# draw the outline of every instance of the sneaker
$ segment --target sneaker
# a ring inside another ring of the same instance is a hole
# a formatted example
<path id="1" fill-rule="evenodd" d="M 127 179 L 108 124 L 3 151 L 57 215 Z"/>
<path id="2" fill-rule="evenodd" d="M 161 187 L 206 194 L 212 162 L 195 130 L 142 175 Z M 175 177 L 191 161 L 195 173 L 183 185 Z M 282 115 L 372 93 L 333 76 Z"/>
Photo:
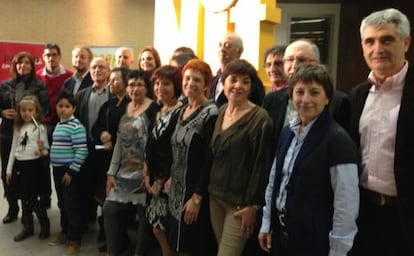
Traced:
<path id="1" fill-rule="evenodd" d="M 61 232 L 59 232 L 53 239 L 49 241 L 48 245 L 50 246 L 54 246 L 64 244 L 66 243 L 66 240 L 67 238 L 65 234 Z"/>
<path id="2" fill-rule="evenodd" d="M 67 244 L 67 249 L 64 255 L 65 256 L 69 256 L 78 255 L 79 251 L 79 247 L 78 243 L 77 243 L 73 241 L 68 241 Z"/>

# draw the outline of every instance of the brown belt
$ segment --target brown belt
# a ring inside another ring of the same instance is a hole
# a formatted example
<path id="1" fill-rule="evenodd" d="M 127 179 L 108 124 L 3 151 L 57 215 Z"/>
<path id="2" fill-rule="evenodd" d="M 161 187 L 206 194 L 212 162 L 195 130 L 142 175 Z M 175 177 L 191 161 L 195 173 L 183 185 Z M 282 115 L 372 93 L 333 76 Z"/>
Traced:
<path id="1" fill-rule="evenodd" d="M 362 197 L 374 204 L 381 206 L 388 205 L 392 205 L 396 203 L 397 201 L 397 197 L 393 196 L 385 195 L 374 191 L 361 188 L 361 193 Z"/>

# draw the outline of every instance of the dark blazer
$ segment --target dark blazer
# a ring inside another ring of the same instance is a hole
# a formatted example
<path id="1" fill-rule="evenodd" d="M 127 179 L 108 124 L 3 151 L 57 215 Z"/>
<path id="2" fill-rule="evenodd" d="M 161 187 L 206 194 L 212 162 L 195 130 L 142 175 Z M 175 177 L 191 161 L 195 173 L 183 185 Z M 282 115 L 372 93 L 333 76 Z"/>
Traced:
<path id="1" fill-rule="evenodd" d="M 264 86 L 262 82 L 259 78 L 252 80 L 252 91 L 248 99 L 257 105 L 261 107 L 265 93 Z M 220 94 L 216 101 L 215 99 L 215 95 L 216 87 L 221 76 L 222 72 L 219 70 L 214 78 L 212 82 L 211 89 L 210 98 L 215 100 L 216 104 L 218 108 L 224 104 L 228 101 L 223 90 Z"/>
<path id="2" fill-rule="evenodd" d="M 274 147 L 276 147 L 280 137 L 283 128 L 283 124 L 285 119 L 287 107 L 289 100 L 288 89 L 287 87 L 275 92 L 271 92 L 267 94 L 264 98 L 263 103 L 263 108 L 266 109 L 273 121 L 273 125 L 274 129 L 273 137 Z M 342 92 L 338 91 L 334 91 L 332 98 L 329 104 L 329 111 L 337 123 L 339 123 L 347 131 L 349 126 L 350 112 L 350 97 L 346 94 Z"/>
<path id="3" fill-rule="evenodd" d="M 80 91 L 79 90 L 75 97 L 77 101 L 78 105 L 75 112 L 75 115 L 79 120 L 85 127 L 86 131 L 90 131 L 92 127 L 95 124 L 89 124 L 89 120 L 88 115 L 89 117 L 89 111 L 88 113 L 89 108 L 88 105 L 90 96 L 94 87 L 90 86 Z M 108 86 L 107 88 L 105 88 L 106 92 L 108 95 L 108 99 L 110 98 L 110 94 Z M 88 143 L 93 143 L 95 142 L 91 141 L 90 134 L 88 134 Z"/>
<path id="4" fill-rule="evenodd" d="M 405 79 L 398 118 L 395 145 L 395 150 L 394 169 L 397 192 L 397 197 L 398 213 L 400 216 L 399 220 L 395 220 L 395 224 L 400 226 L 403 231 L 406 241 L 414 241 L 414 169 L 413 165 L 414 149 L 414 138 L 413 134 L 414 128 L 414 66 L 409 66 Z M 356 87 L 353 92 L 352 103 L 350 133 L 359 148 L 360 145 L 359 122 L 370 88 L 373 85 L 367 81 Z M 409 245 L 412 249 L 414 245 Z"/>
<path id="5" fill-rule="evenodd" d="M 286 112 L 289 100 L 288 89 L 284 88 L 278 91 L 268 93 L 264 98 L 263 103 L 263 108 L 267 111 L 273 122 L 273 143 L 272 145 L 273 149 L 273 153 L 275 150 L 278 142 L 282 132 L 284 120 L 285 120 Z"/>
<path id="6" fill-rule="evenodd" d="M 73 93 L 75 84 L 76 82 L 75 78 L 72 76 L 71 76 L 64 81 L 62 89 L 67 90 Z M 93 82 L 90 75 L 90 72 L 88 72 L 86 76 L 83 79 L 79 88 L 77 92 L 78 92 L 83 89 L 89 87 L 93 85 Z"/>

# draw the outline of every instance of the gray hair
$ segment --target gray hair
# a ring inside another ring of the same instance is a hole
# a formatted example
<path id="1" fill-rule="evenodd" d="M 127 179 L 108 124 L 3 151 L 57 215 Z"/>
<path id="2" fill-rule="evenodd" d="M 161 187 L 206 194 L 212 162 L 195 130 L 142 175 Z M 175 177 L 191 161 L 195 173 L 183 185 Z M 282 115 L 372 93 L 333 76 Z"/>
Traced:
<path id="1" fill-rule="evenodd" d="M 308 45 L 311 47 L 314 58 L 317 63 L 320 63 L 320 52 L 318 46 L 310 40 L 306 39 L 297 39 L 289 44 L 286 49 L 292 47 L 292 46 L 303 45 Z"/>
<path id="2" fill-rule="evenodd" d="M 284 53 L 286 49 L 286 45 L 276 45 L 266 50 L 264 55 L 265 59 L 269 56 L 267 55 L 279 55 L 283 57 Z"/>
<path id="3" fill-rule="evenodd" d="M 237 47 L 243 51 L 244 47 L 243 49 L 243 42 L 240 36 L 234 32 L 226 32 L 225 36 L 223 37 L 226 38 L 231 38 L 233 43 L 234 43 L 236 47 Z"/>
<path id="4" fill-rule="evenodd" d="M 364 30 L 369 26 L 380 26 L 385 25 L 391 23 L 395 24 L 397 32 L 402 40 L 410 36 L 410 24 L 408 19 L 405 14 L 398 10 L 393 8 L 381 10 L 372 13 L 363 19 L 360 26 L 360 30 L 361 40 Z"/>

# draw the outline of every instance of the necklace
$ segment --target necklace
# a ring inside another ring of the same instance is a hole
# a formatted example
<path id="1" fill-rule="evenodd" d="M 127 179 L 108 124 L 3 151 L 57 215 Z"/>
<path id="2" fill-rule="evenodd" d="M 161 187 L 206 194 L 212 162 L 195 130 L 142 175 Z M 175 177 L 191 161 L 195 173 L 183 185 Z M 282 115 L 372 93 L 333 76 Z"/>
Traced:
<path id="1" fill-rule="evenodd" d="M 232 121 L 233 119 L 233 113 L 228 113 L 230 114 L 227 114 L 229 120 Z"/>
<path id="2" fill-rule="evenodd" d="M 233 119 L 238 119 L 236 118 L 240 115 L 244 115 L 245 112 L 249 109 L 250 109 L 251 106 L 248 102 L 248 104 L 237 109 L 235 108 L 233 108 L 233 111 L 231 111 L 227 109 L 226 110 L 227 114 L 226 112 L 227 118 L 231 121 L 233 121 Z"/>
<path id="3" fill-rule="evenodd" d="M 131 102 L 132 112 L 134 112 L 138 111 L 141 105 L 142 104 L 135 104 Z"/>

